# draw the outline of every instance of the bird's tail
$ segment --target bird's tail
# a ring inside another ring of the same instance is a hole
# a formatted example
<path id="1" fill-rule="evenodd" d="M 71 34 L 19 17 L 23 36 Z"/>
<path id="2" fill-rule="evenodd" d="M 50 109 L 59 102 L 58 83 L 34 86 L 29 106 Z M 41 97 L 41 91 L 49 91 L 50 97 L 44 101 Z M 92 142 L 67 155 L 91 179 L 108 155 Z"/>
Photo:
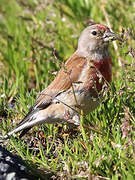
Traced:
<path id="1" fill-rule="evenodd" d="M 34 109 L 36 110 L 31 110 L 18 125 L 15 129 L 9 132 L 5 135 L 4 136 L 0 136 L 0 142 L 4 141 L 6 139 L 10 138 L 11 135 L 12 137 L 12 135 L 17 133 L 21 131 L 22 131 L 19 137 L 21 138 L 24 134 L 25 135 L 35 124 L 39 124 L 37 122 L 37 115 L 39 111 L 39 109 Z"/>

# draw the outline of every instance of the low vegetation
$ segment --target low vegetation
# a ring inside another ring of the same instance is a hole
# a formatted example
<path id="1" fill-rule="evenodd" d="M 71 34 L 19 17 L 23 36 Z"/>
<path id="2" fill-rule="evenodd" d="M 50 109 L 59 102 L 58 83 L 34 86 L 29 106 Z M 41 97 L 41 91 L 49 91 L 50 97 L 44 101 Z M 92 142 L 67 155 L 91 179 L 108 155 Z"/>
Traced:
<path id="1" fill-rule="evenodd" d="M 15 153 L 23 158 L 30 169 L 30 173 L 41 179 L 92 179 L 135 180 L 135 28 L 134 24 L 135 14 L 135 3 L 131 0 L 111 0 L 107 1 L 103 0 L 37 0 L 5 0 L 1 1 L 0 12 L 0 134 L 6 134 L 9 130 L 13 129 L 26 114 L 29 108 L 33 104 L 38 93 L 46 87 L 54 78 L 62 63 L 69 58 L 71 54 L 75 51 L 80 33 L 89 23 L 92 19 L 97 22 L 111 26 L 114 32 L 120 35 L 123 40 L 112 45 L 110 50 L 113 58 L 113 81 L 105 99 L 100 106 L 85 119 L 82 118 L 81 129 L 71 129 L 65 124 L 50 125 L 46 124 L 35 127 L 25 136 L 21 139 L 13 137 L 9 140 L 6 140 L 1 144 L 13 153 Z"/>

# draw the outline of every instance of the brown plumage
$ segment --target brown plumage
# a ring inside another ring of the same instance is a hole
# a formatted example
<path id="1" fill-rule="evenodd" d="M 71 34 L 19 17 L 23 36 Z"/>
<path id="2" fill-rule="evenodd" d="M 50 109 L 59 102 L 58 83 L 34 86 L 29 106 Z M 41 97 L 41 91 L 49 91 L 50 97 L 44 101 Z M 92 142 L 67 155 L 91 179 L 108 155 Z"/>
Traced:
<path id="1" fill-rule="evenodd" d="M 52 82 L 46 89 L 41 92 L 41 94 L 36 101 L 35 106 L 35 107 L 39 107 L 43 105 L 42 104 L 48 103 L 56 96 L 61 92 L 66 90 L 70 88 L 72 83 L 76 82 L 78 79 L 83 68 L 87 61 L 86 58 L 80 57 L 79 57 L 77 53 L 73 53 L 75 54 L 70 58 L 69 58 L 65 64 L 59 72 L 55 79 Z"/>

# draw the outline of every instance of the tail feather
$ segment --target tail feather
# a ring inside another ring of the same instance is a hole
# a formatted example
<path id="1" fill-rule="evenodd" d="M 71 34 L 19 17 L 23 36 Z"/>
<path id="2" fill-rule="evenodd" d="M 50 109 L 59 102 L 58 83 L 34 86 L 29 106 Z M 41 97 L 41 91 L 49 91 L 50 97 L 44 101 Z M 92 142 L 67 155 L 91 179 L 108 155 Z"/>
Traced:
<path id="1" fill-rule="evenodd" d="M 28 113 L 22 120 L 18 125 L 17 127 L 18 127 L 31 120 L 33 115 L 40 110 L 39 108 L 37 109 L 31 109 Z"/>
<path id="2" fill-rule="evenodd" d="M 14 134 L 18 133 L 18 132 L 22 131 L 22 132 L 19 137 L 21 138 L 26 133 L 33 127 L 32 120 L 33 122 L 33 118 L 32 118 L 35 113 L 39 111 L 39 109 L 35 109 L 35 110 L 30 111 L 18 125 L 15 129 L 9 132 L 4 136 L 0 136 L 0 142 L 1 142 L 6 139 L 7 139 Z"/>
<path id="3" fill-rule="evenodd" d="M 19 138 L 22 138 L 31 128 L 32 127 L 28 128 L 27 128 L 23 130 L 19 136 Z"/>

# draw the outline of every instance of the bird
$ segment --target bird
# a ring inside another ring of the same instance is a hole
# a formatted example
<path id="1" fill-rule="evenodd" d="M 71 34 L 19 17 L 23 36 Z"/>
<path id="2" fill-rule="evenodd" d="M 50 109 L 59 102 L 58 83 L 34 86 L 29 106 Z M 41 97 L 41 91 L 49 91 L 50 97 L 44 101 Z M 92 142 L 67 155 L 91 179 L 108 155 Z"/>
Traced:
<path id="1" fill-rule="evenodd" d="M 111 56 L 109 52 L 109 45 L 111 41 L 118 39 L 118 35 L 111 31 L 106 25 L 94 23 L 94 24 L 87 26 L 82 32 L 79 38 L 78 42 L 78 46 L 76 50 L 73 54 L 62 66 L 60 70 L 57 74 L 53 81 L 43 90 L 37 98 L 34 105 L 30 108 L 28 113 L 18 125 L 17 127 L 9 132 L 5 135 L 0 137 L 0 139 L 4 140 L 17 133 L 20 132 L 20 138 L 26 134 L 33 126 L 45 123 L 53 124 L 54 123 L 62 123 L 67 122 L 79 126 L 80 122 L 80 115 L 82 111 L 86 115 L 93 111 L 102 101 L 104 96 L 103 95 L 108 87 L 112 80 L 112 60 Z"/>

